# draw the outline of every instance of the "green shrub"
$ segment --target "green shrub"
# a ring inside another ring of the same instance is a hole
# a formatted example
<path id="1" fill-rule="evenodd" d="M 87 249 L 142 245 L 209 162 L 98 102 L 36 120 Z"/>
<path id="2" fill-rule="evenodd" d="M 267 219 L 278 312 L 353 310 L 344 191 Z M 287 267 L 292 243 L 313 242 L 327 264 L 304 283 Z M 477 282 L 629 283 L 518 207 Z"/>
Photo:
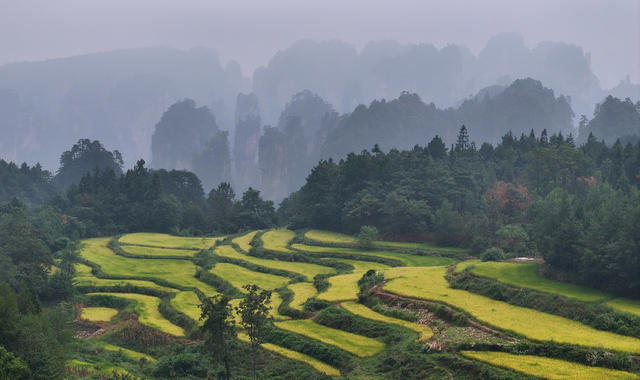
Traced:
<path id="1" fill-rule="evenodd" d="M 484 262 L 489 261 L 497 261 L 501 260 L 505 258 L 505 255 L 503 250 L 497 247 L 491 247 L 483 252 L 481 256 L 481 260 Z"/>
<path id="2" fill-rule="evenodd" d="M 372 249 L 378 234 L 378 229 L 374 226 L 363 225 L 360 229 L 360 231 L 357 236 L 357 247 L 365 249 Z"/>

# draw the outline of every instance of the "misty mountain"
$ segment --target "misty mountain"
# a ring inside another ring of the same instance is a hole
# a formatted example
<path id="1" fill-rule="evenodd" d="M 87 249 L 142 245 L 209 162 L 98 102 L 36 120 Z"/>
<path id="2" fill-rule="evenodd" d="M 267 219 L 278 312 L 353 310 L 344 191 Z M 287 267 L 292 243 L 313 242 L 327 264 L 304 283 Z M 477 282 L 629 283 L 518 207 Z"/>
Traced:
<path id="1" fill-rule="evenodd" d="M 214 50 L 201 48 L 186 51 L 157 47 L 113 51 L 38 62 L 27 62 L 10 64 L 0 67 L 0 131 L 3 137 L 0 143 L 0 156 L 15 161 L 40 162 L 46 167 L 55 169 L 60 152 L 80 138 L 99 139 L 103 144 L 120 149 L 128 165 L 140 157 L 149 159 L 152 130 L 164 111 L 172 104 L 187 97 L 212 108 L 220 125 L 227 128 L 232 127 L 235 97 L 247 85 L 238 63 L 231 61 L 224 66 Z"/>

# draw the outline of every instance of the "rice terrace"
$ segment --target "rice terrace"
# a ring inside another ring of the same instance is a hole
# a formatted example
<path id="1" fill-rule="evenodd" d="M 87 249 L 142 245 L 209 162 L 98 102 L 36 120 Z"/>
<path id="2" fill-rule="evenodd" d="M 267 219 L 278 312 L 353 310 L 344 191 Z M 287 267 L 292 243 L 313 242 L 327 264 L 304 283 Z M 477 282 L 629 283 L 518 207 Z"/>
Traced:
<path id="1" fill-rule="evenodd" d="M 282 357 L 313 369 L 318 376 L 356 378 L 363 376 L 379 357 L 391 357 L 399 349 L 433 353 L 432 373 L 444 375 L 447 370 L 437 367 L 439 361 L 478 362 L 480 366 L 466 371 L 476 371 L 483 366 L 493 366 L 507 378 L 590 379 L 634 379 L 633 365 L 620 365 L 615 358 L 640 356 L 639 305 L 637 301 L 611 296 L 602 292 L 543 279 L 537 273 L 537 264 L 511 262 L 484 262 L 474 259 L 466 250 L 422 244 L 376 241 L 371 248 L 361 248 L 354 237 L 326 231 L 276 229 L 210 238 L 186 238 L 150 233 L 84 240 L 80 251 L 81 263 L 76 264 L 76 284 L 85 295 L 77 317 L 90 330 L 100 329 L 88 335 L 86 355 L 68 363 L 70 367 L 101 373 L 114 370 L 134 376 L 145 377 L 137 363 L 143 356 L 150 367 L 155 364 L 153 345 L 123 347 L 124 337 L 133 329 L 156 340 L 169 340 L 185 344 L 200 339 L 200 305 L 204 299 L 225 292 L 237 307 L 246 291 L 243 285 L 252 284 L 273 292 L 270 314 L 276 329 L 261 346 L 264 354 Z M 539 310 L 507 300 L 498 300 L 454 284 L 491 279 L 515 288 L 536 290 L 540 294 L 569 300 L 585 310 L 596 305 L 629 324 L 629 329 L 603 328 L 588 320 L 580 320 L 554 310 Z M 124 358 L 117 368 L 103 364 L 97 352 L 119 352 Z M 249 337 L 242 330 L 238 336 L 240 342 L 249 342 Z"/>

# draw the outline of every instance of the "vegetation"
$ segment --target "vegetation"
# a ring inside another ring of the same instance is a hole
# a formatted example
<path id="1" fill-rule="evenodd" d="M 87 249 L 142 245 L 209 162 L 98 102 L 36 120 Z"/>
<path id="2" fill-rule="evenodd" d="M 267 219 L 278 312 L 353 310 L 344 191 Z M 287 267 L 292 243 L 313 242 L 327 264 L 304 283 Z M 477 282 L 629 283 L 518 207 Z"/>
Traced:
<path id="1" fill-rule="evenodd" d="M 81 318 L 85 320 L 97 322 L 109 322 L 118 312 L 118 310 L 112 308 L 102 307 L 83 307 L 81 313 Z"/>
<path id="2" fill-rule="evenodd" d="M 202 302 L 199 297 L 192 291 L 182 291 L 177 293 L 170 301 L 171 307 L 180 312 L 186 315 L 195 321 L 201 322 L 200 318 L 201 314 L 199 310 L 199 306 L 203 303 Z"/>
<path id="3" fill-rule="evenodd" d="M 227 297 L 223 295 L 218 295 L 211 298 L 207 298 L 201 305 L 201 317 L 198 319 L 203 320 L 202 330 L 206 333 L 206 349 L 211 352 L 214 361 L 224 363 L 226 379 L 231 379 L 231 366 L 230 368 L 231 356 L 230 346 L 232 343 L 232 339 L 236 337 L 235 323 L 232 308 Z"/>
<path id="4" fill-rule="evenodd" d="M 218 263 L 209 271 L 212 273 L 233 285 L 234 287 L 243 292 L 244 286 L 248 284 L 256 284 L 262 288 L 272 290 L 283 286 L 287 284 L 289 280 L 288 278 L 265 273 L 255 272 L 234 264 L 224 263 Z"/>
<path id="5" fill-rule="evenodd" d="M 314 246 L 301 244 L 293 244 L 291 247 L 297 250 L 311 253 L 324 254 L 322 253 L 345 255 L 351 255 L 375 257 L 390 260 L 394 262 L 398 262 L 410 266 L 434 266 L 447 265 L 455 263 L 455 260 L 447 257 L 431 256 L 425 256 L 400 253 L 388 251 L 371 251 L 348 248 Z"/>
<path id="6" fill-rule="evenodd" d="M 308 299 L 312 297 L 317 294 L 317 289 L 311 283 L 303 282 L 298 282 L 300 283 L 288 284 L 287 286 L 293 293 L 293 298 L 289 305 L 293 309 L 302 311 L 304 302 Z"/>
<path id="7" fill-rule="evenodd" d="M 377 313 L 363 305 L 353 302 L 344 302 L 340 305 L 353 314 L 361 316 L 365 318 L 377 321 L 400 326 L 407 328 L 416 332 L 419 334 L 418 340 L 423 341 L 429 340 L 433 335 L 432 329 L 427 326 L 418 324 L 395 318 L 392 318 L 382 314 Z"/>
<path id="8" fill-rule="evenodd" d="M 165 248 L 174 248 L 183 250 L 188 249 L 196 250 L 205 249 L 213 246 L 216 242 L 224 239 L 223 237 L 213 238 L 187 237 L 172 236 L 167 234 L 149 233 L 135 233 L 123 235 L 119 240 L 120 243 L 127 244 L 158 247 Z"/>
<path id="9" fill-rule="evenodd" d="M 268 290 L 263 290 L 256 285 L 246 285 L 242 288 L 246 291 L 246 296 L 235 309 L 236 313 L 240 316 L 240 324 L 248 336 L 252 351 L 252 370 L 254 380 L 257 380 L 257 349 L 264 343 L 271 328 L 270 309 L 271 297 L 272 293 Z"/>
<path id="10" fill-rule="evenodd" d="M 120 245 L 119 248 L 123 251 L 128 254 L 140 256 L 165 257 L 193 257 L 198 251 L 185 249 L 166 248 L 154 247 L 131 245 Z"/>
<path id="11" fill-rule="evenodd" d="M 502 367 L 512 369 L 525 374 L 536 376 L 548 379 L 560 380 L 580 378 L 585 380 L 590 379 L 594 380 L 603 379 L 638 379 L 637 375 L 631 373 L 604 368 L 595 367 L 554 359 L 536 356 L 526 355 L 516 355 L 500 352 L 472 351 L 462 351 L 461 353 L 465 356 Z"/>
<path id="12" fill-rule="evenodd" d="M 333 302 L 339 302 L 343 301 L 356 300 L 359 290 L 358 281 L 364 273 L 360 272 L 333 276 L 327 279 L 329 285 L 328 289 L 317 296 L 318 299 Z"/>
<path id="13" fill-rule="evenodd" d="M 232 241 L 235 245 L 236 243 L 240 249 L 245 252 L 249 252 L 251 248 L 251 243 L 254 238 L 260 231 L 253 231 L 233 239 Z"/>
<path id="14" fill-rule="evenodd" d="M 294 253 L 287 246 L 291 240 L 295 237 L 295 232 L 285 229 L 278 229 L 276 230 L 268 231 L 261 235 L 261 239 L 263 243 L 263 247 L 268 250 L 289 253 Z"/>

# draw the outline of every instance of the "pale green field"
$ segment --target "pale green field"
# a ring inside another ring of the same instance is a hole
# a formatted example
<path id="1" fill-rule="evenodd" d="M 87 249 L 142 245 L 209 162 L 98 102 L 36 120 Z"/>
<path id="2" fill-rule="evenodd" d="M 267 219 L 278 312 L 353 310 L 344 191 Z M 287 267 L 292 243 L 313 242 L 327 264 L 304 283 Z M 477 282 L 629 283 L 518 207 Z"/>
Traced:
<path id="1" fill-rule="evenodd" d="M 269 343 L 264 343 L 260 346 L 265 349 L 290 359 L 298 361 L 309 365 L 318 371 L 324 373 L 329 376 L 340 376 L 340 371 L 329 365 L 307 355 L 282 347 Z M 249 343 L 249 336 L 243 333 L 239 333 L 238 336 L 239 340 Z"/>
<path id="2" fill-rule="evenodd" d="M 358 282 L 363 276 L 364 272 L 357 272 L 348 274 L 338 275 L 327 278 L 327 280 L 330 284 L 328 289 L 317 296 L 317 298 L 323 300 L 331 302 L 336 302 L 353 300 L 357 300 L 357 294 L 359 291 Z"/>
<path id="3" fill-rule="evenodd" d="M 361 304 L 353 302 L 345 302 L 340 305 L 348 311 L 352 313 L 363 317 L 369 319 L 385 323 L 397 325 L 414 331 L 419 334 L 418 341 L 427 341 L 433 336 L 433 332 L 431 328 L 425 325 L 424 325 L 390 317 L 376 312 Z"/>
<path id="4" fill-rule="evenodd" d="M 425 243 L 400 242 L 390 241 L 383 241 L 379 240 L 373 244 L 378 248 L 394 248 L 410 250 L 419 250 L 429 252 L 438 252 L 445 253 L 464 254 L 468 252 L 466 249 L 454 247 L 441 247 Z M 340 233 L 320 230 L 310 230 L 305 233 L 305 238 L 320 243 L 338 244 L 349 245 L 353 245 L 357 243 L 357 239 L 352 236 Z"/>
<path id="5" fill-rule="evenodd" d="M 323 258 L 323 260 L 327 260 L 345 263 L 353 266 L 354 268 L 351 272 L 365 272 L 369 270 L 384 270 L 390 268 L 390 266 L 381 263 L 373 262 L 358 260 L 347 259 L 335 258 Z"/>
<path id="6" fill-rule="evenodd" d="M 105 307 L 84 307 L 81 311 L 81 319 L 97 322 L 109 322 L 119 311 L 116 309 Z"/>
<path id="7" fill-rule="evenodd" d="M 260 237 L 263 243 L 263 247 L 268 250 L 281 252 L 288 253 L 293 253 L 293 251 L 287 248 L 287 244 L 295 237 L 295 232 L 292 231 L 285 228 L 279 228 L 281 229 L 271 230 L 266 232 Z"/>
<path id="8" fill-rule="evenodd" d="M 443 302 L 468 312 L 475 318 L 483 322 L 501 329 L 509 330 L 534 340 L 543 341 L 553 341 L 591 347 L 598 347 L 635 353 L 640 353 L 640 340 L 635 338 L 598 330 L 572 320 L 526 308 L 514 306 L 462 290 L 451 289 L 445 277 L 447 267 L 397 267 L 386 270 L 385 277 L 391 280 L 384 285 L 385 290 L 402 296 Z"/>
<path id="9" fill-rule="evenodd" d="M 161 301 L 160 298 L 151 296 L 133 293 L 112 293 L 100 292 L 98 293 L 89 293 L 88 296 L 97 295 L 103 295 L 120 298 L 123 298 L 135 301 L 136 303 L 135 311 L 139 318 L 139 322 L 151 327 L 175 336 L 184 336 L 184 330 L 180 327 L 173 324 L 161 315 L 158 308 Z"/>
<path id="10" fill-rule="evenodd" d="M 128 349 L 101 341 L 96 341 L 96 343 L 104 349 L 108 351 L 114 351 L 116 352 L 121 351 L 126 356 L 130 358 L 138 361 L 143 358 L 150 362 L 156 362 L 157 360 L 149 355 Z"/>
<path id="11" fill-rule="evenodd" d="M 247 284 L 254 284 L 263 289 L 272 290 L 283 286 L 289 282 L 289 278 L 266 273 L 256 272 L 240 266 L 228 263 L 217 263 L 213 268 L 209 270 L 212 273 L 228 282 L 243 293 L 247 291 L 241 287 Z"/>
<path id="12" fill-rule="evenodd" d="M 307 263 L 283 261 L 265 259 L 243 254 L 239 252 L 231 246 L 227 245 L 221 245 L 215 248 L 214 253 L 219 256 L 234 259 L 241 260 L 268 268 L 283 270 L 302 275 L 307 279 L 311 280 L 318 274 L 324 274 L 335 273 L 334 269 L 330 267 Z"/>
<path id="13" fill-rule="evenodd" d="M 245 252 L 249 252 L 251 248 L 251 242 L 257 233 L 261 231 L 258 230 L 257 231 L 253 231 L 239 237 L 232 239 L 232 242 L 238 245 L 240 249 L 244 251 Z"/>
<path id="14" fill-rule="evenodd" d="M 183 291 L 176 294 L 170 301 L 170 305 L 176 310 L 186 315 L 201 325 L 203 323 L 200 319 L 201 314 L 201 310 L 199 306 L 202 302 L 194 291 Z"/>
<path id="15" fill-rule="evenodd" d="M 374 339 L 327 327 L 316 323 L 310 320 L 292 320 L 283 322 L 276 322 L 275 325 L 279 328 L 293 332 L 322 342 L 339 348 L 360 357 L 368 357 L 373 356 L 381 352 L 384 348 L 385 344 Z"/>
<path id="16" fill-rule="evenodd" d="M 152 247 L 131 245 L 120 245 L 120 248 L 125 252 L 134 255 L 146 256 L 163 257 L 171 256 L 176 257 L 193 257 L 198 251 L 186 249 Z"/>
<path id="17" fill-rule="evenodd" d="M 605 368 L 588 366 L 576 363 L 543 357 L 527 355 L 517 355 L 500 352 L 474 351 L 460 351 L 464 356 L 485 362 L 495 366 L 511 369 L 518 372 L 547 379 L 556 380 L 606 380 L 638 379 L 638 376 L 632 373 Z"/>
<path id="18" fill-rule="evenodd" d="M 377 257 L 394 260 L 409 266 L 435 266 L 450 265 L 456 262 L 456 260 L 449 258 L 434 256 L 422 256 L 410 254 L 386 251 L 371 251 L 349 248 L 316 246 L 301 244 L 293 244 L 292 248 L 302 251 L 312 253 L 322 253 L 355 254 L 365 256 Z"/>
<path id="19" fill-rule="evenodd" d="M 83 240 L 83 246 L 79 253 L 81 257 L 100 266 L 103 272 L 109 275 L 130 277 L 138 279 L 155 279 L 164 280 L 170 283 L 181 287 L 196 288 L 203 292 L 206 296 L 212 296 L 219 293 L 213 287 L 195 278 L 196 266 L 191 261 L 176 259 L 142 259 L 130 258 L 117 255 L 107 247 L 110 238 L 95 238 Z"/>
<path id="20" fill-rule="evenodd" d="M 613 295 L 594 289 L 577 285 L 551 280 L 544 277 L 539 274 L 538 263 L 493 262 L 478 262 L 473 264 L 471 271 L 472 274 L 497 280 L 511 285 L 559 295 L 587 302 L 601 302 L 614 297 Z M 640 316 L 640 301 L 622 298 L 618 298 L 605 302 L 605 304 L 620 311 L 634 314 Z"/>
<path id="21" fill-rule="evenodd" d="M 74 276 L 73 280 L 76 286 L 105 287 L 127 286 L 127 285 L 156 290 L 169 293 L 177 292 L 177 289 L 161 286 L 151 281 L 141 280 L 130 280 L 110 279 L 106 279 L 95 277 L 91 272 L 91 267 L 77 262 L 74 266 L 76 272 L 76 276 Z"/>
<path id="22" fill-rule="evenodd" d="M 199 250 L 208 248 L 214 245 L 216 241 L 224 240 L 224 237 L 182 237 L 158 233 L 134 233 L 123 235 L 118 241 L 123 244 L 144 245 L 159 247 L 191 249 Z"/>
<path id="23" fill-rule="evenodd" d="M 289 305 L 292 308 L 298 310 L 303 310 L 303 303 L 308 299 L 316 295 L 317 291 L 314 285 L 310 283 L 306 282 L 301 282 L 297 283 L 286 285 L 294 294 L 293 298 Z"/>

